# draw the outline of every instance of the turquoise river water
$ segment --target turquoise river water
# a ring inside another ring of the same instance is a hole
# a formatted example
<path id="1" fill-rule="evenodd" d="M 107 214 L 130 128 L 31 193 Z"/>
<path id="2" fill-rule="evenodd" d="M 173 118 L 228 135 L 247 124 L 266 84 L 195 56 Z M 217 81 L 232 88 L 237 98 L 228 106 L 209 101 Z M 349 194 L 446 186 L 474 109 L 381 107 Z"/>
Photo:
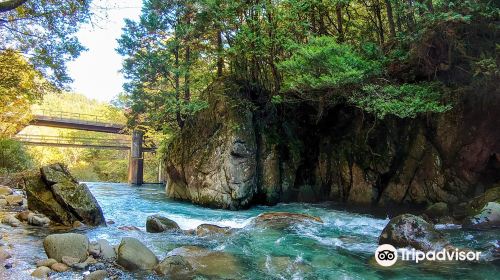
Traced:
<path id="1" fill-rule="evenodd" d="M 260 206 L 241 211 L 233 211 L 209 209 L 182 202 L 170 200 L 165 196 L 164 187 L 157 185 L 146 185 L 139 187 L 132 187 L 125 184 L 87 183 L 90 189 L 102 207 L 106 219 L 116 222 L 108 226 L 76 231 L 86 234 L 90 240 L 107 239 L 113 245 L 118 244 L 122 237 L 129 236 L 137 238 L 149 247 L 161 259 L 171 250 L 182 245 L 195 245 L 226 252 L 234 256 L 240 267 L 238 275 L 232 275 L 231 279 L 411 279 L 496 279 L 500 272 L 500 265 L 489 262 L 470 263 L 464 262 L 444 263 L 438 262 L 415 264 L 406 263 L 389 268 L 377 267 L 372 259 L 377 245 L 377 239 L 389 219 L 337 210 L 330 204 L 280 204 L 272 207 Z M 51 232 L 34 228 L 16 229 L 19 234 L 14 234 L 11 229 L 1 227 L 1 231 L 10 231 L 14 264 L 10 272 L 2 271 L 0 278 L 19 279 L 28 279 L 36 260 L 45 257 L 42 244 L 43 237 Z M 183 230 L 193 229 L 203 222 L 240 229 L 228 237 L 200 237 L 179 233 L 146 233 L 145 228 L 146 217 L 153 214 L 160 214 L 177 222 Z M 317 216 L 324 220 L 323 224 L 298 225 L 282 230 L 255 228 L 251 226 L 252 219 L 261 213 L 269 211 L 281 211 L 301 213 Z M 454 246 L 486 250 L 498 242 L 500 230 L 486 231 L 465 231 L 452 226 L 438 226 Z M 131 279 L 159 279 L 152 273 L 130 273 L 125 277 Z M 81 274 L 71 273 L 57 274 L 53 279 L 81 279 Z M 141 231 L 120 230 L 122 226 L 137 226 Z"/>

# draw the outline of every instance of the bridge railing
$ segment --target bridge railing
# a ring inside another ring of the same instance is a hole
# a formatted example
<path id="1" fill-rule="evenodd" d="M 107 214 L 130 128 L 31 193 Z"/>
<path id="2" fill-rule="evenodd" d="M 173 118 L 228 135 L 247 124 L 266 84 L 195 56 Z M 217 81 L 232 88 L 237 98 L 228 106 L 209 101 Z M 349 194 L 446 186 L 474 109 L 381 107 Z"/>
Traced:
<path id="1" fill-rule="evenodd" d="M 37 143 L 42 144 L 65 145 L 69 145 L 94 146 L 119 147 L 121 148 L 130 147 L 130 140 L 124 139 L 95 138 L 93 137 L 63 137 L 59 136 L 37 135 L 19 134 L 15 136 L 16 140 L 23 142 L 36 144 Z"/>
<path id="2" fill-rule="evenodd" d="M 91 124 L 110 125 L 123 125 L 121 124 L 115 124 L 111 121 L 101 116 L 97 115 L 79 113 L 71 112 L 59 111 L 39 109 L 40 110 L 34 110 L 33 113 L 34 116 L 42 116 L 46 118 L 61 120 L 69 119 L 74 120 Z"/>

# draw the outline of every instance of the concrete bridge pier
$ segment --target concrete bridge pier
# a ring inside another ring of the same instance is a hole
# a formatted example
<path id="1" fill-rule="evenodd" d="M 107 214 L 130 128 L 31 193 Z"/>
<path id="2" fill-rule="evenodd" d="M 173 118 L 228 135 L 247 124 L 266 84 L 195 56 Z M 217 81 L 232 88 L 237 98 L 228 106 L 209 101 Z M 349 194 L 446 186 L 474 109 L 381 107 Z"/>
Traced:
<path id="1" fill-rule="evenodd" d="M 143 150 L 142 143 L 143 145 L 143 137 L 144 133 L 139 130 L 134 130 L 132 134 L 132 140 L 130 153 L 129 160 L 128 183 L 134 185 L 143 185 L 143 169 L 144 165 Z"/>

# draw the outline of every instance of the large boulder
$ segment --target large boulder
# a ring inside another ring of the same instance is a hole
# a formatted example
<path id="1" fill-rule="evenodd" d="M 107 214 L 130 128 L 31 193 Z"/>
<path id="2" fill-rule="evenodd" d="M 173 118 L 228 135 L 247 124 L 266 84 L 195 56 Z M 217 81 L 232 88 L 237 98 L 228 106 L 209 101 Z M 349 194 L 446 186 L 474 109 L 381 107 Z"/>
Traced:
<path id="1" fill-rule="evenodd" d="M 193 269 L 191 265 L 183 256 L 178 255 L 168 256 L 155 267 L 154 271 L 160 275 L 164 275 L 172 279 L 190 279 L 189 275 L 192 273 Z"/>
<path id="2" fill-rule="evenodd" d="M 117 251 L 118 255 L 117 259 L 117 263 L 126 269 L 131 271 L 138 270 L 151 270 L 158 264 L 158 260 L 154 253 L 138 240 L 134 238 L 124 237 L 121 241 Z"/>
<path id="3" fill-rule="evenodd" d="M 379 238 L 379 244 L 390 244 L 397 248 L 411 247 L 422 251 L 437 250 L 445 248 L 448 244 L 440 233 L 435 230 L 434 226 L 420 217 L 409 214 L 405 214 L 392 218 L 383 230 Z"/>
<path id="4" fill-rule="evenodd" d="M 80 261 L 84 261 L 88 258 L 89 240 L 85 235 L 73 233 L 65 233 L 63 234 L 52 234 L 46 237 L 43 242 L 44 248 L 46 253 L 48 257 L 56 260 L 61 263 L 64 257 L 71 257 L 79 260 Z"/>
<path id="5" fill-rule="evenodd" d="M 193 119 L 186 123 L 186 127 L 170 144 L 166 158 L 166 168 L 167 182 L 166 191 L 168 196 L 172 198 L 191 201 L 198 204 L 220 208 L 237 209 L 249 206 L 257 190 L 257 165 L 256 161 L 257 145 L 252 113 L 250 109 L 252 104 L 240 98 L 231 97 L 237 93 L 237 88 L 216 82 L 207 92 L 208 107 L 197 114 Z"/>
<path id="6" fill-rule="evenodd" d="M 28 209 L 39 212 L 44 214 L 54 221 L 69 226 L 73 225 L 75 221 L 79 221 L 91 226 L 104 225 L 105 221 L 101 208 L 91 193 L 86 185 L 78 183 L 71 175 L 65 166 L 61 164 L 52 164 L 41 168 L 39 172 L 33 172 L 25 179 L 25 187 L 28 200 Z"/>
<path id="7" fill-rule="evenodd" d="M 177 223 L 165 217 L 158 215 L 147 216 L 146 227 L 146 231 L 151 233 L 155 233 L 167 231 L 177 231 L 181 230 Z"/>
<path id="8" fill-rule="evenodd" d="M 232 255 L 226 252 L 214 251 L 196 246 L 183 246 L 175 249 L 168 253 L 166 257 L 175 256 L 181 256 L 183 260 L 187 261 L 196 275 L 202 275 L 207 277 L 210 279 L 238 279 L 243 277 L 241 274 L 242 268 L 237 259 Z"/>
<path id="9" fill-rule="evenodd" d="M 494 202 L 489 202 L 476 214 L 466 220 L 463 226 L 466 228 L 477 229 L 481 229 L 500 228 L 500 203 Z"/>

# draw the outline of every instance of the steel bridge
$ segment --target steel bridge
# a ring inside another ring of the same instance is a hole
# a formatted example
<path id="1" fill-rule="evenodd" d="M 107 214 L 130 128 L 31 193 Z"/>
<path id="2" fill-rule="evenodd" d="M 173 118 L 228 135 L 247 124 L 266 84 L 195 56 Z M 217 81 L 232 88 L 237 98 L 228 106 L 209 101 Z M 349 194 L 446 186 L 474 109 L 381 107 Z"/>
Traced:
<path id="1" fill-rule="evenodd" d="M 70 112 L 40 110 L 33 113 L 33 120 L 28 124 L 32 125 L 73 129 L 90 131 L 103 132 L 117 134 L 128 134 L 125 125 L 112 123 L 100 116 L 87 114 L 74 113 Z"/>
<path id="2" fill-rule="evenodd" d="M 29 125 L 71 129 L 127 135 L 125 134 L 132 134 L 132 140 L 121 139 L 65 136 L 53 136 L 18 134 L 13 138 L 28 145 L 63 147 L 126 150 L 130 150 L 129 163 L 129 184 L 141 185 L 143 182 L 143 152 L 155 152 L 157 148 L 153 146 L 149 147 L 143 147 L 144 137 L 144 133 L 138 130 L 128 131 L 125 125 L 109 122 L 101 116 L 68 112 L 41 110 L 34 113 L 33 118 Z M 161 173 L 158 178 L 162 178 Z"/>

